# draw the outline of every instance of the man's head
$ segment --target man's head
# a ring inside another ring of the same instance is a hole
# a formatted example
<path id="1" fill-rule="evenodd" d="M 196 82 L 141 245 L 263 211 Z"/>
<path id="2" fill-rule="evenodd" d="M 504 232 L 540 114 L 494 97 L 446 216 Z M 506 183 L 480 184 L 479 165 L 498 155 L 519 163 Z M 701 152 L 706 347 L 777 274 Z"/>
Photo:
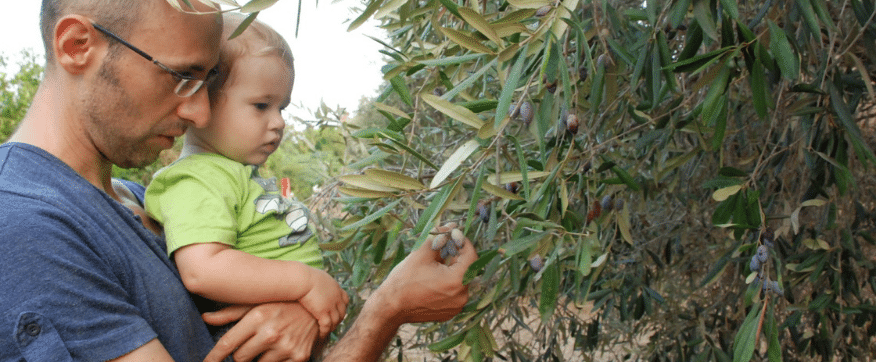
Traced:
<path id="1" fill-rule="evenodd" d="M 160 151 L 170 147 L 189 125 L 203 126 L 209 116 L 209 104 L 205 89 L 188 95 L 179 93 L 180 76 L 204 80 L 218 62 L 219 42 L 221 34 L 221 17 L 216 14 L 197 14 L 180 12 L 163 0 L 44 0 L 41 22 L 47 57 L 46 81 L 53 84 L 62 100 L 61 118 L 54 121 L 64 123 L 64 137 L 72 139 L 73 148 L 82 148 L 83 157 L 98 156 L 110 163 L 123 167 L 144 166 L 154 161 Z M 197 11 L 214 10 L 198 1 L 191 1 Z M 89 161 L 65 160 L 69 163 Z"/>
<path id="2" fill-rule="evenodd" d="M 112 29 L 119 29 L 118 36 L 127 37 L 136 25 L 144 8 L 153 5 L 151 1 L 101 0 L 43 0 L 40 17 L 40 27 L 46 58 L 47 66 L 51 66 L 55 55 L 53 46 L 55 26 L 60 18 L 69 14 L 78 14 L 87 16 L 97 23 Z M 111 45 L 116 48 L 121 45 Z"/>

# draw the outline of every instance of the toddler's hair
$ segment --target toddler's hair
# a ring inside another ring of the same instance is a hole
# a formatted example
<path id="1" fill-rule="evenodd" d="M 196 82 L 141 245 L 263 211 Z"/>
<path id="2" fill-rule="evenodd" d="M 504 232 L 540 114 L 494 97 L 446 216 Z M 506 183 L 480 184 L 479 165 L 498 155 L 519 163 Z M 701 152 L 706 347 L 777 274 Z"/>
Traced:
<path id="1" fill-rule="evenodd" d="M 208 89 L 210 96 L 211 102 L 216 99 L 228 79 L 232 66 L 237 59 L 246 56 L 278 56 L 288 68 L 292 80 L 294 83 L 294 61 L 290 47 L 283 37 L 275 30 L 257 19 L 250 24 L 243 32 L 233 39 L 228 39 L 247 17 L 245 13 L 225 12 L 223 16 L 224 25 L 220 51 L 220 60 L 217 78 L 211 84 Z"/>

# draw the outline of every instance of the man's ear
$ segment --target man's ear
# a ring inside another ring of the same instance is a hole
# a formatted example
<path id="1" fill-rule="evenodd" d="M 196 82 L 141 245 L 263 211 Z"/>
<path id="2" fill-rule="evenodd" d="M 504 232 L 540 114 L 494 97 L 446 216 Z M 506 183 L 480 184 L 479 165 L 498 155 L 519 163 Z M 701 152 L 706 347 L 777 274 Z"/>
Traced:
<path id="1" fill-rule="evenodd" d="M 74 74 L 80 74 L 91 65 L 96 63 L 98 58 L 101 54 L 99 47 L 105 46 L 105 40 L 99 39 L 98 33 L 93 27 L 89 19 L 79 15 L 68 15 L 59 20 L 56 24 L 54 34 L 53 49 L 55 54 L 55 58 L 59 65 L 68 72 Z"/>

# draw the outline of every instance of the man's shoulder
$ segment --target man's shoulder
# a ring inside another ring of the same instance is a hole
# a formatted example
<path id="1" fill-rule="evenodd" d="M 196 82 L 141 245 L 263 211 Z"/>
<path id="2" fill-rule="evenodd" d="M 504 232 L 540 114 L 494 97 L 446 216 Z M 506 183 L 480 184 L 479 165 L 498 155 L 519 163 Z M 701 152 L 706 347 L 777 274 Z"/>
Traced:
<path id="1" fill-rule="evenodd" d="M 49 186 L 54 182 L 52 169 L 55 168 L 47 153 L 32 146 L 23 144 L 7 144 L 0 145 L 0 214 L 12 213 L 20 214 L 30 209 L 48 207 L 48 201 L 59 198 L 59 190 Z"/>
<path id="2" fill-rule="evenodd" d="M 18 144 L 3 144 L 0 148 L 0 220 L 15 220 L 2 224 L 0 240 L 13 236 L 40 235 L 48 232 L 64 235 L 93 232 L 118 222 L 117 218 L 121 207 L 106 194 L 87 181 L 65 164 L 47 152 L 30 145 Z"/>
<path id="3" fill-rule="evenodd" d="M 29 171 L 29 173 L 40 173 L 49 168 L 58 168 L 66 165 L 56 158 L 44 150 L 32 145 L 21 143 L 9 142 L 0 144 L 0 176 L 16 175 L 24 171 Z"/>
<path id="4" fill-rule="evenodd" d="M 7 143 L 0 145 L 0 209 L 9 208 L 8 202 L 12 200 L 38 200 L 43 202 L 29 201 L 28 205 L 54 204 L 58 200 L 66 199 L 71 200 L 82 199 L 92 200 L 97 189 L 85 180 L 68 166 L 47 152 L 34 146 L 20 143 Z M 25 205 L 16 205 L 20 207 Z"/>

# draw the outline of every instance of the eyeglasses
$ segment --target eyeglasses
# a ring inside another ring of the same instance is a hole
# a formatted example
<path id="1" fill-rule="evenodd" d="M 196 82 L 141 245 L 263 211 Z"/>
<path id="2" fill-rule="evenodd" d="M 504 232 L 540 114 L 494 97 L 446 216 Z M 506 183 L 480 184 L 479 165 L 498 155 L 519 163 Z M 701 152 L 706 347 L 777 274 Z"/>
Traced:
<path id="1" fill-rule="evenodd" d="M 181 74 L 158 61 L 145 52 L 134 46 L 108 30 L 95 23 L 92 23 L 95 29 L 107 36 L 119 42 L 165 71 L 171 74 L 178 82 L 174 90 L 175 94 L 181 97 L 189 97 L 198 91 L 204 84 L 209 84 L 215 78 L 217 71 L 215 68 L 210 70 L 204 79 L 200 79 L 192 76 Z"/>

